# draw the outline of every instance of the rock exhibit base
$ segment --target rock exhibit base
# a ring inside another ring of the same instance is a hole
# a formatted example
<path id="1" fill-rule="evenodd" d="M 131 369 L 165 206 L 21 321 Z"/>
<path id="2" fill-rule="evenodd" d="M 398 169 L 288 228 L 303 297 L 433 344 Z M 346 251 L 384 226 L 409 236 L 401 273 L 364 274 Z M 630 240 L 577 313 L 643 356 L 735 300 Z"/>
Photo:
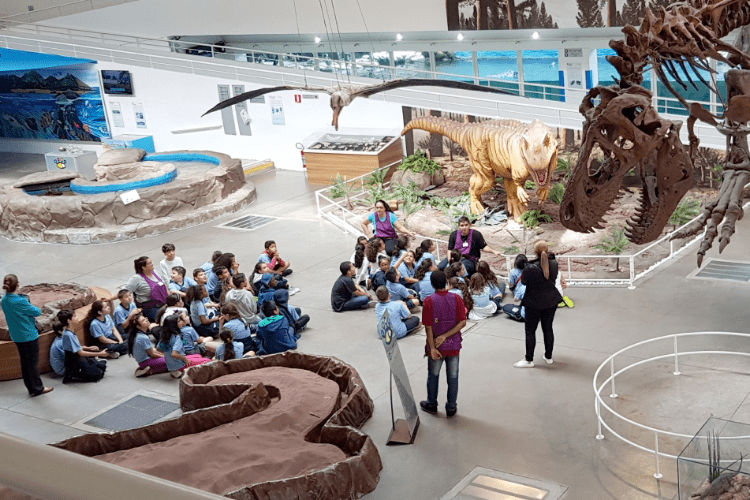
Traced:
<path id="1" fill-rule="evenodd" d="M 288 352 L 277 355 L 211 363 L 188 369 L 180 384 L 180 400 L 184 414 L 177 418 L 140 428 L 109 434 L 90 434 L 70 439 L 53 446 L 238 500 L 285 498 L 304 500 L 355 499 L 375 489 L 382 466 L 377 448 L 369 437 L 357 429 L 372 415 L 373 403 L 355 369 L 334 358 Z M 31 497 L 0 489 L 2 499 L 27 499 Z"/>

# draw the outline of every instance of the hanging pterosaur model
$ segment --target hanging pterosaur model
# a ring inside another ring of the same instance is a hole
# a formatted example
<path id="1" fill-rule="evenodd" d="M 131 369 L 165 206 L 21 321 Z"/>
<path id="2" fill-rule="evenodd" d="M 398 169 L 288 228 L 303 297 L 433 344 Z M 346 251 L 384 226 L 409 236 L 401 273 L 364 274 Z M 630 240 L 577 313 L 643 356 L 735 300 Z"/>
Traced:
<path id="1" fill-rule="evenodd" d="M 440 87 L 512 95 L 517 95 L 507 90 L 450 80 L 422 79 L 396 79 L 377 84 L 362 85 L 358 84 L 343 84 L 332 86 L 288 86 L 268 87 L 246 92 L 221 102 L 206 112 L 202 116 L 234 105 L 247 100 L 267 94 L 280 91 L 291 90 L 310 92 L 323 92 L 330 95 L 330 105 L 333 110 L 333 119 L 332 124 L 338 131 L 338 118 L 343 108 L 349 105 L 356 97 L 368 97 L 375 94 L 399 88 L 419 86 Z"/>

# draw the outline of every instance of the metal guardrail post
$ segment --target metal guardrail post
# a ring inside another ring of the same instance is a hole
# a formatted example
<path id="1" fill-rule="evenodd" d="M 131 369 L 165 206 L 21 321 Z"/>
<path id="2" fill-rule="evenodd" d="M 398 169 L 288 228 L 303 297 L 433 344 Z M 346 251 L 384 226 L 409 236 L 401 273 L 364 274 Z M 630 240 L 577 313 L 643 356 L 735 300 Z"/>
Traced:
<path id="1" fill-rule="evenodd" d="M 656 468 L 656 472 L 653 476 L 657 479 L 661 479 L 663 477 L 660 471 L 659 452 L 659 437 L 658 432 L 654 432 L 655 440 L 655 454 Z"/>
<path id="2" fill-rule="evenodd" d="M 674 366 L 675 366 L 673 374 L 676 375 L 680 375 L 679 366 L 678 353 L 677 336 L 675 336 L 674 339 Z"/>
<path id="3" fill-rule="evenodd" d="M 628 289 L 632 290 L 636 288 L 635 283 L 635 268 L 634 255 L 630 255 L 629 258 L 630 281 L 628 288 Z"/>
<path id="4" fill-rule="evenodd" d="M 616 392 L 615 385 L 615 376 L 614 357 L 610 359 L 611 371 L 611 391 L 610 398 L 617 398 L 618 396 Z"/>
<path id="5" fill-rule="evenodd" d="M 596 436 L 595 436 L 597 440 L 603 440 L 604 436 L 602 432 L 601 406 L 600 405 L 599 397 L 600 396 L 596 395 L 595 403 L 597 419 L 598 428 L 598 432 Z"/>

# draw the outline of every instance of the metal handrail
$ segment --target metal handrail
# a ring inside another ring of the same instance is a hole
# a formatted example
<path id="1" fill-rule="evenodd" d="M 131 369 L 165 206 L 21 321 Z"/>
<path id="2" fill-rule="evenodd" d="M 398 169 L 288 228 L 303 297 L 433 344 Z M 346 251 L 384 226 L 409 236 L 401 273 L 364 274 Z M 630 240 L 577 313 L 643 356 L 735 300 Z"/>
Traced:
<path id="1" fill-rule="evenodd" d="M 716 336 L 742 337 L 750 340 L 750 334 L 727 332 L 692 332 L 662 336 L 645 340 L 619 350 L 608 357 L 599 367 L 595 373 L 593 380 L 593 386 L 595 394 L 595 410 L 597 418 L 598 433 L 595 438 L 599 440 L 605 439 L 601 429 L 605 428 L 617 438 L 643 451 L 654 453 L 656 469 L 655 478 L 661 478 L 659 457 L 677 459 L 677 456 L 659 451 L 659 440 L 661 436 L 667 436 L 685 439 L 692 439 L 696 434 L 686 434 L 663 430 L 642 424 L 621 415 L 604 402 L 601 396 L 602 392 L 609 383 L 611 387 L 610 398 L 617 398 L 616 385 L 617 376 L 624 373 L 633 368 L 650 362 L 666 359 L 673 359 L 674 370 L 673 375 L 677 376 L 681 374 L 679 370 L 679 357 L 688 355 L 719 354 L 725 354 L 750 357 L 750 353 L 741 351 L 686 351 L 680 352 L 678 348 L 678 339 L 685 337 Z M 619 370 L 615 371 L 615 358 L 635 348 L 662 340 L 672 340 L 672 352 L 647 358 L 630 364 Z M 621 421 L 654 434 L 654 449 L 635 443 L 612 429 L 604 420 L 602 413 L 603 408 Z M 611 374 L 600 384 L 596 385 L 600 375 L 608 367 Z M 749 436 L 719 436 L 720 440 L 728 440 L 749 439 Z M 726 462 L 732 462 L 735 460 L 722 460 Z"/>

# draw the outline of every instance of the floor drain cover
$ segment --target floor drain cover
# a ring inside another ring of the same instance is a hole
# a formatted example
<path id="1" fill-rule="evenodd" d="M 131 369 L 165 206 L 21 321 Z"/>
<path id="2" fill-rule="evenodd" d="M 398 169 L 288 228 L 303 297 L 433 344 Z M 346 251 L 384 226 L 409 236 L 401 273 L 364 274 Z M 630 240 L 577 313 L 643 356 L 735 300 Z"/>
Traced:
<path id="1" fill-rule="evenodd" d="M 567 487 L 498 471 L 477 467 L 451 490 L 441 500 L 536 500 L 558 500 L 567 491 Z"/>
<path id="2" fill-rule="evenodd" d="M 111 431 L 120 431 L 152 424 L 180 408 L 179 404 L 140 395 L 136 396 L 98 415 L 92 419 L 83 423 L 87 425 Z"/>
<path id="3" fill-rule="evenodd" d="M 714 259 L 710 259 L 703 268 L 696 270 L 688 276 L 689 278 L 711 280 L 736 281 L 746 283 L 750 282 L 750 262 L 730 261 Z"/>
<path id="4" fill-rule="evenodd" d="M 253 230 L 264 226 L 278 219 L 277 218 L 257 215 L 247 215 L 220 225 L 219 227 L 238 230 Z"/>

